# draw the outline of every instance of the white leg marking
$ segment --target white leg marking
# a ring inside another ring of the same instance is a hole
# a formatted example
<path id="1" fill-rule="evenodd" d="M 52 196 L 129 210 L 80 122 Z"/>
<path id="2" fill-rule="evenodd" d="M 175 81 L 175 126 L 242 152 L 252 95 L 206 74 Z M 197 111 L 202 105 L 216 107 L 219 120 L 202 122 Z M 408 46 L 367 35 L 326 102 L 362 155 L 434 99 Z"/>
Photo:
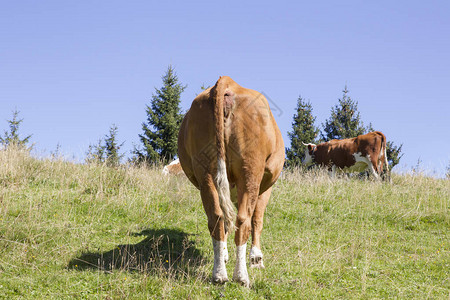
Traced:
<path id="1" fill-rule="evenodd" d="M 218 241 L 213 238 L 212 238 L 214 253 L 214 263 L 212 279 L 214 283 L 224 283 L 228 281 L 228 278 L 225 263 L 225 253 L 227 253 L 226 257 L 227 255 L 228 257 L 226 241 Z"/>
<path id="2" fill-rule="evenodd" d="M 261 251 L 258 247 L 254 246 L 251 249 L 249 256 L 250 263 L 250 267 L 253 268 L 264 268 L 263 259 L 263 255 Z"/>
<path id="3" fill-rule="evenodd" d="M 379 178 L 377 177 L 379 177 L 375 169 L 370 160 L 370 156 L 369 155 L 365 158 L 368 160 L 367 164 L 368 162 L 368 167 L 371 173 L 374 177 L 374 178 L 378 180 Z"/>
<path id="4" fill-rule="evenodd" d="M 246 244 L 239 246 L 236 247 L 236 265 L 234 270 L 233 279 L 235 281 L 239 282 L 244 285 L 244 286 L 249 287 L 250 283 L 246 264 Z"/>
<path id="5" fill-rule="evenodd" d="M 226 264 L 229 260 L 229 255 L 226 241 L 224 244 L 224 261 Z"/>

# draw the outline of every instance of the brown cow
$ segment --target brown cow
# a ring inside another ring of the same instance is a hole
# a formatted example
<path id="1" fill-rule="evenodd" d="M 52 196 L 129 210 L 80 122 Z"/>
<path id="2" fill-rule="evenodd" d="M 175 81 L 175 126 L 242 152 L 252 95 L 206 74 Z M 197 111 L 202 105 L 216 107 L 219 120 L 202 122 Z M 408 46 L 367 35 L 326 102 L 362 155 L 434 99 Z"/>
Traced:
<path id="1" fill-rule="evenodd" d="M 284 145 L 280 131 L 273 117 L 266 98 L 259 92 L 241 87 L 229 77 L 223 76 L 216 82 L 215 86 L 204 91 L 195 98 L 181 125 L 178 142 L 179 157 L 183 170 L 192 183 L 200 190 L 203 205 L 208 218 L 208 226 L 212 239 L 214 252 L 213 283 L 225 283 L 228 279 L 225 263 L 228 259 L 226 236 L 235 230 L 236 263 L 232 279 L 248 287 L 250 283 L 246 263 L 246 248 L 248 237 L 252 234 L 252 247 L 250 253 L 250 263 L 252 267 L 264 267 L 260 245 L 260 237 L 263 226 L 263 215 L 271 193 L 271 188 L 278 178 L 282 170 L 285 154 Z M 235 213 L 231 199 L 237 206 L 237 218 L 234 226 Z"/>
<path id="2" fill-rule="evenodd" d="M 328 167 L 334 177 L 338 170 L 344 172 L 362 172 L 368 170 L 377 180 L 383 171 L 383 163 L 385 164 L 388 174 L 387 178 L 390 178 L 386 150 L 386 138 L 384 134 L 378 131 L 376 131 L 352 138 L 340 140 L 335 139 L 328 142 L 322 143 L 317 145 L 313 144 L 303 144 L 307 146 L 305 152 L 305 158 L 303 162 L 307 166 L 315 163 L 322 166 Z"/>
<path id="3" fill-rule="evenodd" d="M 178 158 L 169 164 L 165 166 L 164 167 L 162 171 L 163 174 L 166 175 L 180 175 L 184 174 L 181 165 Z"/>

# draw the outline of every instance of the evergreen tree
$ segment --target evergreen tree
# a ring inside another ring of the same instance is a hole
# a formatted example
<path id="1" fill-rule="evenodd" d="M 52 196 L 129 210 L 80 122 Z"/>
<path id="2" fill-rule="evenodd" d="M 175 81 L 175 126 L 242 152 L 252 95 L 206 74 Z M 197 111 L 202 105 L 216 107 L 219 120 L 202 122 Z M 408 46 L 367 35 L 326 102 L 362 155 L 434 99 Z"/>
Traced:
<path id="1" fill-rule="evenodd" d="M 163 85 L 162 89 L 155 89 L 155 93 L 152 97 L 151 105 L 146 107 L 147 121 L 142 124 L 143 133 L 139 135 L 141 143 L 141 148 L 135 147 L 134 152 L 135 155 L 134 160 L 140 162 L 146 162 L 152 164 L 170 161 L 177 155 L 177 143 L 179 128 L 183 118 L 180 107 L 180 96 L 186 87 L 178 82 L 178 78 L 172 66 L 169 66 L 166 74 L 162 77 Z"/>
<path id="2" fill-rule="evenodd" d="M 292 132 L 287 132 L 291 142 L 291 148 L 286 149 L 287 160 L 286 161 L 286 165 L 290 167 L 299 166 L 304 158 L 305 151 L 306 147 L 301 143 L 317 143 L 316 138 L 320 130 L 314 125 L 316 118 L 312 114 L 312 107 L 311 103 L 303 100 L 300 95 L 297 101 L 297 113 L 293 115 Z"/>
<path id="3" fill-rule="evenodd" d="M 6 120 L 9 124 L 9 131 L 4 131 L 4 136 L 0 136 L 0 144 L 4 147 L 6 148 L 13 145 L 22 148 L 26 148 L 26 145 L 31 137 L 31 135 L 28 136 L 22 139 L 20 139 L 19 134 L 19 129 L 21 122 L 22 124 L 23 119 L 18 119 L 19 111 L 15 110 L 13 112 L 13 116 L 12 120 Z"/>
<path id="4" fill-rule="evenodd" d="M 360 114 L 357 108 L 357 102 L 352 100 L 348 95 L 349 91 L 348 92 L 347 86 L 344 87 L 342 99 L 339 99 L 339 104 L 332 108 L 330 118 L 323 125 L 323 132 L 321 132 L 322 139 L 326 141 L 334 139 L 342 139 L 355 137 L 364 133 L 366 129 L 365 129 L 361 120 L 360 119 Z"/>
<path id="5" fill-rule="evenodd" d="M 86 154 L 86 160 L 85 158 L 86 163 L 95 163 L 99 164 L 104 163 L 104 159 L 105 149 L 104 145 L 102 145 L 102 139 L 99 139 L 96 145 L 91 144 L 89 145 L 88 150 Z"/>
<path id="6" fill-rule="evenodd" d="M 109 136 L 105 136 L 105 143 L 104 147 L 105 155 L 105 161 L 108 166 L 115 167 L 119 165 L 120 164 L 120 160 L 123 158 L 124 154 L 120 154 L 119 152 L 124 143 L 120 144 L 121 145 L 118 144 L 116 139 L 118 128 L 117 126 L 113 124 L 110 128 Z"/>
<path id="7" fill-rule="evenodd" d="M 117 137 L 118 127 L 113 124 L 110 128 L 109 135 L 105 135 L 104 139 L 100 139 L 96 145 L 89 145 L 86 158 L 86 163 L 100 163 L 98 164 L 106 163 L 107 166 L 111 167 L 115 167 L 119 165 L 121 160 L 124 155 L 119 152 L 124 143 L 118 144 Z"/>
<path id="8" fill-rule="evenodd" d="M 400 146 L 396 146 L 392 141 L 387 141 L 386 148 L 386 153 L 388 160 L 389 165 L 389 169 L 392 170 L 392 168 L 398 164 L 401 158 L 404 154 L 401 154 L 400 155 L 403 144 L 400 144 Z"/>

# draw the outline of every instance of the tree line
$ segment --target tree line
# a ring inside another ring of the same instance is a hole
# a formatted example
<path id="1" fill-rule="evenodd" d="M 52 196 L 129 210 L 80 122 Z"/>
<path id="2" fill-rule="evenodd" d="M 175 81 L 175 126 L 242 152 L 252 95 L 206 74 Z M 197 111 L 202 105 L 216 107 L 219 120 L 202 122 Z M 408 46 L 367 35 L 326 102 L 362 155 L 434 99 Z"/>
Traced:
<path id="1" fill-rule="evenodd" d="M 181 95 L 187 86 L 180 83 L 173 66 L 169 66 L 162 79 L 162 88 L 156 88 L 149 105 L 146 106 L 147 119 L 141 124 L 142 132 L 138 135 L 140 144 L 132 150 L 130 162 L 150 165 L 165 164 L 173 160 L 177 155 L 177 143 L 178 133 L 184 114 L 180 109 Z M 305 147 L 302 143 L 318 143 L 335 139 L 351 138 L 374 130 L 371 123 L 365 127 L 357 107 L 358 103 L 350 98 L 347 86 L 345 86 L 342 97 L 335 106 L 331 108 L 331 115 L 320 128 L 316 124 L 316 118 L 313 114 L 312 104 L 299 96 L 295 114 L 293 115 L 292 130 L 288 134 L 291 146 L 286 149 L 286 167 L 301 167 L 301 162 L 304 157 Z M 120 151 L 124 143 L 117 141 L 118 127 L 112 124 L 108 133 L 95 144 L 90 145 L 86 153 L 85 161 L 89 163 L 104 163 L 110 166 L 118 166 L 126 155 Z M 0 145 L 7 147 L 12 144 L 25 148 L 32 135 L 23 138 L 19 138 L 19 125 L 24 120 L 18 118 L 19 111 L 15 110 L 12 120 L 8 120 L 9 130 L 0 135 Z M 398 164 L 402 156 L 402 144 L 396 145 L 391 141 L 387 141 L 387 156 L 391 168 Z M 204 85 L 200 89 L 205 90 Z"/>

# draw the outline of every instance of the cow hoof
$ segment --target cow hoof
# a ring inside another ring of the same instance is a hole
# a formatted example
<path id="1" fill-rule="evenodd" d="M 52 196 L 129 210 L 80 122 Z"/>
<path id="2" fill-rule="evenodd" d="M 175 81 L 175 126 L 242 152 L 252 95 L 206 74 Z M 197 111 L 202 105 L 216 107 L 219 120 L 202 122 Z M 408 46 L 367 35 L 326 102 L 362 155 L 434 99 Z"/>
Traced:
<path id="1" fill-rule="evenodd" d="M 250 283 L 249 279 L 248 274 L 234 274 L 233 277 L 233 281 L 237 282 L 244 286 L 245 287 L 249 288 L 250 287 Z"/>
<path id="2" fill-rule="evenodd" d="M 252 247 L 249 257 L 250 263 L 250 268 L 264 268 L 263 259 L 263 255 L 260 249 L 256 247 Z"/>
<path id="3" fill-rule="evenodd" d="M 226 276 L 214 276 L 213 274 L 212 282 L 215 284 L 226 284 L 224 283 L 228 282 L 228 277 Z"/>
<path id="4" fill-rule="evenodd" d="M 257 268 L 261 269 L 266 267 L 264 266 L 262 258 L 255 258 L 255 259 L 250 261 L 250 268 Z"/>
<path id="5" fill-rule="evenodd" d="M 228 278 L 224 262 L 223 262 L 217 266 L 216 265 L 213 269 L 212 282 L 218 284 L 222 284 L 228 281 Z"/>

